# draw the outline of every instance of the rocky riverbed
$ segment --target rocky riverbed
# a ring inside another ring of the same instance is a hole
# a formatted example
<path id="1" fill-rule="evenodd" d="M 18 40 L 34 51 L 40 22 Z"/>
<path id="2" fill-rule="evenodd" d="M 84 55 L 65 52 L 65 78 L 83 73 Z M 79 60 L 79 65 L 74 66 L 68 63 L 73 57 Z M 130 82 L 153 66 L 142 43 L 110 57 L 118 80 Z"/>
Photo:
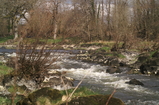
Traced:
<path id="1" fill-rule="evenodd" d="M 68 55 L 70 56 L 66 59 L 78 60 L 79 61 L 92 63 L 97 64 L 99 64 L 107 68 L 105 69 L 101 69 L 103 70 L 99 72 L 111 73 L 109 74 L 119 73 L 134 74 L 153 75 L 158 76 L 158 64 L 159 52 L 157 51 L 156 51 L 152 53 L 141 53 L 129 51 L 124 52 L 122 51 L 118 52 L 114 52 L 98 51 L 91 48 L 92 49 L 86 50 L 88 49 L 83 50 L 79 50 L 78 49 L 78 53 L 74 54 L 71 52 L 77 52 L 77 51 L 70 49 L 72 50 L 66 51 L 72 54 L 74 55 L 72 56 Z M 58 68 L 52 68 L 56 71 L 53 70 L 49 71 L 48 69 L 48 72 L 43 80 L 43 82 L 40 87 L 36 85 L 35 81 L 29 80 L 31 81 L 19 80 L 17 83 L 19 86 L 24 88 L 24 90 L 31 91 L 29 90 L 34 91 L 34 90 L 46 87 L 51 87 L 54 89 L 64 89 L 64 87 L 67 87 L 72 88 L 74 84 L 74 79 L 72 78 L 68 78 L 67 76 L 68 71 L 62 71 L 56 70 Z M 10 76 L 7 76 L 2 79 L 1 90 L 3 95 L 4 94 L 10 94 L 4 86 L 5 85 L 7 86 L 5 87 L 10 87 L 11 83 L 14 83 L 14 77 Z M 0 59 L 5 63 L 11 57 L 13 57 L 17 54 L 13 53 L 9 53 L 11 52 L 5 53 L 4 52 L 0 54 L 1 55 Z M 130 84 L 139 85 L 143 86 L 144 84 L 141 82 L 135 79 L 133 79 L 129 81 L 124 82 Z M 121 54 L 125 56 L 126 57 L 121 58 L 120 55 Z M 77 67 L 79 65 L 73 65 L 71 64 L 72 67 L 75 66 Z M 63 50 L 59 50 L 61 54 L 61 52 Z M 67 54 L 65 53 L 66 54 L 65 56 L 67 57 Z M 65 84 L 66 86 L 63 85 Z"/>
<path id="2" fill-rule="evenodd" d="M 14 71 L 9 74 L 5 75 L 1 77 L 0 95 L 4 97 L 8 97 L 8 98 L 14 94 L 15 91 L 17 97 L 18 96 L 22 96 L 24 99 L 18 102 L 17 105 L 29 104 L 30 103 L 34 104 L 39 103 L 39 101 L 35 101 L 36 98 L 36 100 L 42 96 L 49 98 L 47 99 L 55 100 L 60 98 L 58 97 L 63 98 L 61 95 L 58 90 L 67 90 L 73 88 L 74 88 L 74 79 L 65 75 L 67 75 L 67 71 L 62 71 L 52 70 L 56 68 L 55 66 L 51 66 L 54 68 L 49 68 L 48 72 L 46 73 L 45 74 L 44 78 L 37 78 L 43 81 L 42 82 L 41 84 L 36 83 L 38 82 L 33 79 L 27 80 L 24 78 L 20 78 L 14 75 Z M 85 97 L 79 97 L 81 98 L 80 100 L 76 98 L 69 102 L 72 105 L 74 105 L 74 102 L 82 104 L 88 104 L 87 100 L 84 99 L 86 98 L 94 100 L 92 103 L 94 103 L 94 102 L 99 104 L 102 103 L 106 103 L 109 97 L 109 95 L 106 96 L 102 95 L 93 95 L 95 96 Z M 1 63 L 6 64 L 12 64 L 13 67 L 15 65 L 11 63 L 15 62 L 11 60 L 17 55 L 16 54 L 15 52 L 6 52 L 8 53 L 2 52 L 0 55 L 0 57 Z M 120 105 L 124 105 L 124 104 L 120 99 L 114 98 L 112 97 L 110 101 L 113 105 L 114 102 L 119 104 Z M 98 101 L 95 99 L 103 97 L 103 101 L 98 102 Z M 27 95 L 28 93 L 32 93 L 27 96 L 25 97 L 26 93 Z M 55 93 L 59 95 L 59 97 L 56 96 Z M 65 53 L 66 57 L 68 56 Z M 2 48 L 6 50 L 8 49 Z M 82 100 L 84 101 L 79 101 Z M 12 98 L 14 98 L 13 96 Z M 53 90 L 54 89 L 56 90 Z M 36 90 L 38 91 L 35 91 Z M 34 102 L 36 103 L 33 103 Z"/>
<path id="3" fill-rule="evenodd" d="M 108 66 L 110 66 L 109 67 L 106 72 L 111 73 L 119 73 L 124 72 L 132 74 L 135 73 L 139 74 L 152 75 L 158 76 L 159 74 L 159 51 L 149 52 L 145 52 L 143 53 L 135 51 L 121 51 L 123 50 L 116 52 L 108 52 L 100 50 L 99 51 L 95 50 L 89 50 L 85 52 L 87 53 L 78 54 L 76 58 L 77 60 L 81 60 L 85 62 L 93 62 L 101 65 Z M 124 67 L 128 68 L 127 69 L 125 72 L 124 69 L 119 69 Z"/>

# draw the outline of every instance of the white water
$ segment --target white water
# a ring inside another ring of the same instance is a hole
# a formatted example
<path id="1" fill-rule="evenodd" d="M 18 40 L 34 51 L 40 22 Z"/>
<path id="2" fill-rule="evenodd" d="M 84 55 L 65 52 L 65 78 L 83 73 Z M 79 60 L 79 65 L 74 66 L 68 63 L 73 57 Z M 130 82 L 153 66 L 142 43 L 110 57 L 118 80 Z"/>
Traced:
<path id="1" fill-rule="evenodd" d="M 111 94 L 115 87 L 116 91 L 117 92 L 113 95 L 118 98 L 119 98 L 125 102 L 126 104 L 127 105 L 159 105 L 159 79 L 155 77 L 153 77 L 138 75 L 118 74 L 111 74 L 105 73 L 107 66 L 101 66 L 96 64 L 86 63 L 78 61 L 67 59 L 68 55 L 67 56 L 63 57 L 65 58 L 61 57 L 63 59 L 60 61 L 55 62 L 55 64 L 60 66 L 61 68 L 55 70 L 62 71 L 67 71 L 67 76 L 74 78 L 76 81 L 75 80 L 75 85 L 77 85 L 78 84 L 80 80 L 82 80 L 85 75 L 86 75 L 81 85 L 81 86 L 85 86 L 94 90 L 102 94 Z M 128 81 L 133 78 L 134 78 L 144 83 L 145 84 L 142 88 L 142 86 L 136 86 L 127 84 L 124 82 L 128 82 Z"/>
<path id="2" fill-rule="evenodd" d="M 116 93 L 113 95 L 118 98 L 119 98 L 125 102 L 126 104 L 127 105 L 159 105 L 159 78 L 155 77 L 144 76 L 140 75 L 130 75 L 122 73 L 123 74 L 111 74 L 105 73 L 105 72 L 107 68 L 106 66 L 101 66 L 96 64 L 86 63 L 78 61 L 68 59 L 69 56 L 73 56 L 74 55 L 66 54 L 61 54 L 61 52 L 59 56 L 59 54 L 55 54 L 52 56 L 58 56 L 58 60 L 53 64 L 55 64 L 61 67 L 60 68 L 55 70 L 62 71 L 67 71 L 67 76 L 74 78 L 75 80 L 74 84 L 76 85 L 82 80 L 84 76 L 86 76 L 80 86 L 85 86 L 89 88 L 102 94 L 110 94 L 113 92 L 114 88 L 116 89 Z M 134 78 L 144 83 L 144 86 L 136 86 L 127 84 L 124 82 L 128 82 L 128 81 L 133 78 Z"/>

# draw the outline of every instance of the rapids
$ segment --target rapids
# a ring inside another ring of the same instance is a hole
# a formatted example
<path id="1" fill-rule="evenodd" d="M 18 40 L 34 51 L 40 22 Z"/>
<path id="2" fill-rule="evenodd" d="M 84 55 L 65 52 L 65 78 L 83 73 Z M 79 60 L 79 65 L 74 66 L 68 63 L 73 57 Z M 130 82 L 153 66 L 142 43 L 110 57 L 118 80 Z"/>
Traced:
<path id="1" fill-rule="evenodd" d="M 59 66 L 60 66 L 60 68 L 55 70 L 61 71 L 65 71 L 67 72 L 67 76 L 74 78 L 75 80 L 74 84 L 76 85 L 82 80 L 83 80 L 82 84 L 79 86 L 84 86 L 89 88 L 93 90 L 102 94 L 110 94 L 112 93 L 115 88 L 116 90 L 114 96 L 121 99 L 122 100 L 127 104 L 125 105 L 159 105 L 159 78 L 157 77 L 153 77 L 144 75 L 132 74 L 119 73 L 113 74 L 109 74 L 105 72 L 108 67 L 106 66 L 102 66 L 97 64 L 81 62 L 81 61 L 72 60 L 68 59 L 69 56 L 73 56 L 68 54 L 64 56 L 58 61 L 54 63 Z M 132 85 L 127 84 L 124 82 L 128 82 L 131 78 L 132 79 L 134 78 L 144 83 L 144 86 Z"/>
<path id="2" fill-rule="evenodd" d="M 66 52 L 67 53 L 61 53 L 61 49 L 59 53 L 54 54 L 54 56 L 58 56 L 58 58 L 56 62 L 54 62 L 54 65 L 60 66 L 56 69 L 53 70 L 61 71 L 65 71 L 67 72 L 66 76 L 74 78 L 76 80 L 74 81 L 75 87 L 82 79 L 82 84 L 79 86 L 84 86 L 89 88 L 93 90 L 102 94 L 110 94 L 112 93 L 115 88 L 116 90 L 114 96 L 121 99 L 121 100 L 125 102 L 126 105 L 159 105 L 159 78 L 150 76 L 134 74 L 127 74 L 123 73 L 109 74 L 105 72 L 108 67 L 109 66 L 103 66 L 96 64 L 92 63 L 88 63 L 74 60 L 69 59 L 69 57 L 77 55 L 75 54 L 70 54 Z M 124 83 L 128 81 L 133 78 L 134 78 L 144 83 L 144 86 L 131 85 Z M 6 49 L 0 49 L 0 53 L 4 55 Z M 14 50 L 7 50 L 8 52 L 6 53 L 10 53 L 16 51 Z M 77 52 L 76 52 L 74 53 L 79 53 Z M 124 68 L 122 69 L 127 69 L 125 68 Z"/>

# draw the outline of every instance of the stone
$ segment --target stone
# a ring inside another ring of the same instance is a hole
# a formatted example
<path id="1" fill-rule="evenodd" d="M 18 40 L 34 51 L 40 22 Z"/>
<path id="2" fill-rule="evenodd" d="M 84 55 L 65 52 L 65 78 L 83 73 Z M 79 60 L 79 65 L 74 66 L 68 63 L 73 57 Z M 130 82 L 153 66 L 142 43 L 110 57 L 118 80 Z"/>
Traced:
<path id="1" fill-rule="evenodd" d="M 144 84 L 138 80 L 136 79 L 132 79 L 128 82 L 125 82 L 132 85 L 139 85 L 144 86 Z"/>
<path id="2" fill-rule="evenodd" d="M 144 62 L 148 59 L 149 59 L 149 55 L 145 54 L 141 54 L 143 55 L 139 55 L 137 62 L 143 63 Z"/>
<path id="3" fill-rule="evenodd" d="M 38 90 L 33 92 L 33 93 L 30 94 L 26 97 L 17 103 L 16 105 L 37 105 L 37 102 L 38 98 L 43 97 L 47 97 L 50 101 L 51 102 L 53 100 L 61 99 L 62 95 L 61 95 L 59 90 L 53 89 L 46 87 L 47 88 L 42 88 Z"/>
<path id="4" fill-rule="evenodd" d="M 150 68 L 148 65 L 142 64 L 140 67 L 140 72 L 143 74 L 147 74 L 147 73 Z"/>
<path id="5" fill-rule="evenodd" d="M 108 57 L 107 60 L 106 65 L 111 66 L 119 66 L 119 62 L 117 58 L 115 57 Z"/>
<path id="6" fill-rule="evenodd" d="M 119 61 L 119 66 L 124 67 L 122 66 L 127 66 L 126 62 L 121 61 L 120 63 Z"/>
<path id="7" fill-rule="evenodd" d="M 125 73 L 130 74 L 141 74 L 140 69 L 137 69 L 133 68 L 129 70 Z"/>
<path id="8" fill-rule="evenodd" d="M 68 72 L 64 71 L 60 72 L 55 70 L 51 70 L 51 72 L 50 70 L 46 76 L 45 74 L 45 78 L 41 85 L 41 87 L 53 87 L 51 88 L 60 90 L 73 88 L 74 84 L 73 83 L 74 79 L 72 78 L 63 76 Z M 66 87 L 68 88 L 65 88 Z"/>
<path id="9" fill-rule="evenodd" d="M 143 63 L 140 67 L 140 72 L 143 74 L 155 74 L 155 73 L 158 69 L 159 66 L 158 65 L 159 61 L 154 59 L 152 60 L 147 61 L 149 62 Z"/>
<path id="10" fill-rule="evenodd" d="M 68 105 L 105 105 L 108 100 L 110 95 L 90 95 L 92 96 L 81 97 L 77 97 L 73 99 L 69 102 L 68 101 Z M 111 98 L 109 101 L 108 105 L 125 105 L 124 102 L 123 103 L 120 99 L 112 97 Z M 62 103 L 64 104 L 60 104 L 62 105 L 66 105 L 66 103 Z"/>
<path id="11" fill-rule="evenodd" d="M 116 66 L 109 66 L 107 70 L 106 71 L 106 72 L 111 74 L 116 73 L 120 73 L 121 72 L 119 68 Z"/>

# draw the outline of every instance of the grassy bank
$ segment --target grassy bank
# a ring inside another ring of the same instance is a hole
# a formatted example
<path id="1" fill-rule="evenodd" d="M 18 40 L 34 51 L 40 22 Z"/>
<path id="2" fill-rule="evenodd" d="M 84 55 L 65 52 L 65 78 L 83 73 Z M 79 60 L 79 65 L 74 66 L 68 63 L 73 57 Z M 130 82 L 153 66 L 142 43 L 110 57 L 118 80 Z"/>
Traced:
<path id="1" fill-rule="evenodd" d="M 5 65 L 7 64 L 0 63 L 0 76 L 8 74 L 14 69 L 7 66 Z"/>
<path id="2" fill-rule="evenodd" d="M 0 44 L 1 44 L 11 39 L 14 39 L 14 36 L 12 35 L 5 37 L 0 37 Z"/>

